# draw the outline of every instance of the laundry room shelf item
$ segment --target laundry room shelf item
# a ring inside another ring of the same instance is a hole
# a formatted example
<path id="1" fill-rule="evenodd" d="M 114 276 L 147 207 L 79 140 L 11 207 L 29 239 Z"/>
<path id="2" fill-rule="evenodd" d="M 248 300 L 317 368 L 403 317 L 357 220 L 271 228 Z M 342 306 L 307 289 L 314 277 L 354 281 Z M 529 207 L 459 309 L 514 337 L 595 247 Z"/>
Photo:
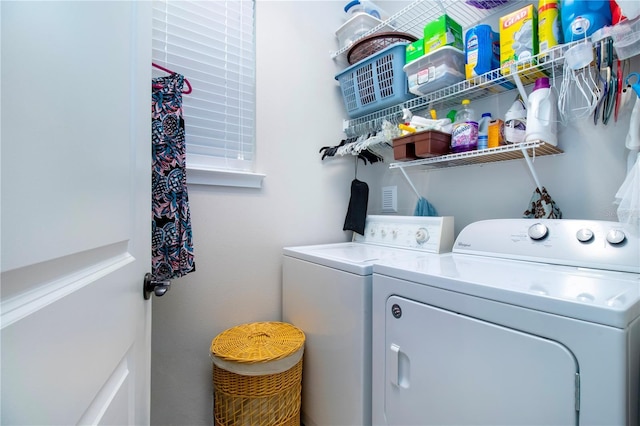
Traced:
<path id="1" fill-rule="evenodd" d="M 525 151 L 529 157 L 534 157 L 562 154 L 564 152 L 553 145 L 540 141 L 530 141 L 484 149 L 420 159 L 410 161 L 390 163 L 389 168 L 404 168 L 412 166 L 425 166 L 425 168 L 446 168 L 511 160 L 523 159 Z"/>
<path id="2" fill-rule="evenodd" d="M 400 103 L 415 96 L 408 92 L 407 81 L 403 68 L 405 60 L 405 53 L 406 41 L 386 47 L 375 54 L 353 65 L 337 74 L 335 78 L 339 82 L 347 114 L 351 117 L 358 117 L 391 105 Z"/>
<path id="3" fill-rule="evenodd" d="M 499 1 L 490 1 L 497 6 L 490 9 L 480 9 L 472 7 L 463 0 L 416 0 L 386 20 L 381 22 L 367 32 L 361 33 L 358 38 L 354 39 L 353 43 L 372 34 L 382 31 L 387 31 L 390 26 L 397 31 L 409 33 L 418 39 L 424 36 L 423 32 L 425 23 L 436 19 L 445 13 L 459 23 L 463 28 L 467 28 L 487 18 L 500 13 L 509 5 Z M 332 58 L 341 59 L 348 51 L 351 46 L 341 44 L 339 50 L 331 54 Z"/>
<path id="4" fill-rule="evenodd" d="M 347 58 L 350 65 L 356 64 L 358 62 L 365 59 L 374 54 L 388 47 L 397 43 L 409 43 L 417 41 L 417 38 L 410 34 L 392 31 L 387 32 L 377 33 L 361 39 L 356 43 L 353 44 L 348 51 Z"/>
<path id="5" fill-rule="evenodd" d="M 364 135 L 382 127 L 382 122 L 386 120 L 396 123 L 402 123 L 403 109 L 409 109 L 415 114 L 431 109 L 444 110 L 457 107 L 462 99 L 472 100 L 520 88 L 515 85 L 534 83 L 537 78 L 545 76 L 554 78 L 556 74 L 562 76 L 561 68 L 564 62 L 564 54 L 574 43 L 557 46 L 531 58 L 517 62 L 510 67 L 507 75 L 503 76 L 499 70 L 494 70 L 475 77 L 408 100 L 370 110 L 357 115 L 349 114 L 349 119 L 344 122 L 343 129 L 348 137 Z M 417 0 L 395 14 L 375 28 L 364 34 L 354 43 L 367 38 L 387 27 L 392 22 L 396 31 L 414 35 L 419 38 L 423 36 L 424 24 L 437 18 L 445 13 L 465 28 L 469 28 L 489 19 L 494 19 L 503 15 L 507 9 L 512 8 L 511 2 L 492 1 L 490 9 L 482 9 L 473 7 L 463 0 Z M 331 55 L 337 62 L 345 62 L 349 48 L 342 48 Z"/>
<path id="6" fill-rule="evenodd" d="M 259 322 L 240 325 L 226 330 L 213 339 L 210 352 L 213 363 L 214 409 L 214 426 L 248 425 L 257 426 L 299 426 L 300 419 L 302 367 L 305 336 L 301 330 L 291 324 L 280 322 Z"/>

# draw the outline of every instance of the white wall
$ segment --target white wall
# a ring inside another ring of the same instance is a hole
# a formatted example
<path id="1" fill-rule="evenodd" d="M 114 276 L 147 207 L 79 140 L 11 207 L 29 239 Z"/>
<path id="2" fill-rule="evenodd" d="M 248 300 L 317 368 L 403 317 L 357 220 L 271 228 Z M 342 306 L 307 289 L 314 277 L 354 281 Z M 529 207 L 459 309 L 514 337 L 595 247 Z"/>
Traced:
<path id="1" fill-rule="evenodd" d="M 208 357 L 211 340 L 224 329 L 246 322 L 281 319 L 281 250 L 283 246 L 343 241 L 350 239 L 350 233 L 342 231 L 354 169 L 354 159 L 340 158 L 321 161 L 318 151 L 322 146 L 337 144 L 342 137 L 341 127 L 344 109 L 334 75 L 341 70 L 328 55 L 337 48 L 334 33 L 342 22 L 342 1 L 273 1 L 259 0 L 257 4 L 257 171 L 267 175 L 261 190 L 198 186 L 189 187 L 196 256 L 196 272 L 174 282 L 167 296 L 153 299 L 152 424 L 212 424 L 211 364 Z M 535 162 L 540 179 L 560 206 L 566 218 L 615 219 L 614 194 L 623 180 L 625 165 L 624 139 L 630 118 L 627 111 L 616 125 L 594 127 L 588 120 L 560 130 L 560 146 L 565 155 L 537 158 Z M 432 202 L 441 214 L 455 216 L 457 232 L 468 223 L 487 218 L 520 217 L 528 204 L 535 186 L 523 160 L 432 171 L 410 169 L 409 173 L 420 192 Z M 400 214 L 412 215 L 417 200 L 399 171 L 388 169 L 386 165 L 358 166 L 358 177 L 370 185 L 369 213 L 380 213 L 380 187 L 387 185 L 398 185 Z M 474 104 L 480 113 L 486 109 L 499 116 L 508 110 L 515 92 Z"/>
<path id="2" fill-rule="evenodd" d="M 209 347 L 213 338 L 224 329 L 247 322 L 281 319 L 281 251 L 284 246 L 343 241 L 349 240 L 351 233 L 342 230 L 354 174 L 354 159 L 341 157 L 322 161 L 318 151 L 322 146 L 338 144 L 343 137 L 341 129 L 344 108 L 334 76 L 340 70 L 329 57 L 337 48 L 334 33 L 341 23 L 341 3 L 321 1 L 257 1 L 257 171 L 266 174 L 262 190 L 199 186 L 189 186 L 197 271 L 173 282 L 167 296 L 153 299 L 152 406 L 152 424 L 196 425 L 212 423 L 212 386 Z M 373 186 L 387 167 L 360 164 L 357 177 Z M 380 205 L 380 195 L 371 191 L 371 205 Z"/>

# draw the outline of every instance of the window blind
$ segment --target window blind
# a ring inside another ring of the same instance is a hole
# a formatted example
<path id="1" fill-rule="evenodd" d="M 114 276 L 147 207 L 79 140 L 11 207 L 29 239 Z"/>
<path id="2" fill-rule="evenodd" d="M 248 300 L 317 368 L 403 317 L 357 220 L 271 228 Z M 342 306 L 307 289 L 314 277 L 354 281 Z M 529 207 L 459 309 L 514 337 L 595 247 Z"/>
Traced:
<path id="1" fill-rule="evenodd" d="M 152 49 L 152 60 L 156 63 L 183 75 L 188 79 L 193 89 L 191 93 L 183 96 L 183 109 L 185 124 L 188 167 L 207 169 L 252 172 L 254 168 L 255 146 L 255 69 L 254 0 L 225 0 L 203 1 L 153 0 Z M 154 76 L 162 74 L 154 69 Z"/>

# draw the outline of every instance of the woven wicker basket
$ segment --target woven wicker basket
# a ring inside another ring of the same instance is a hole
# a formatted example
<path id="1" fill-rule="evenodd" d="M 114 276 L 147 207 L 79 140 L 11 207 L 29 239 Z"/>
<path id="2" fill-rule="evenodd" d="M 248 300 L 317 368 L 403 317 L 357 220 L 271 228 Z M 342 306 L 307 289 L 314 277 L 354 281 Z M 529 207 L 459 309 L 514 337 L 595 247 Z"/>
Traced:
<path id="1" fill-rule="evenodd" d="M 214 408 L 214 421 L 216 426 L 298 426 L 300 422 L 302 363 L 305 336 L 301 330 L 289 324 L 278 322 L 262 322 L 246 324 L 231 328 L 219 334 L 213 341 L 211 347 L 211 355 L 213 362 Z"/>

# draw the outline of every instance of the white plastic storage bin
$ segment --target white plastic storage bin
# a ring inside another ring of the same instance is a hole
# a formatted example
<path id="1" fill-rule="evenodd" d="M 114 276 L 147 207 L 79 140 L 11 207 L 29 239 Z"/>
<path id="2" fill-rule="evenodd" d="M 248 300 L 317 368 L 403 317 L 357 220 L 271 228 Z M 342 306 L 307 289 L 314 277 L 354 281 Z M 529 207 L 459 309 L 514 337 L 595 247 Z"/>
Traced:
<path id="1" fill-rule="evenodd" d="M 451 46 L 444 46 L 405 65 L 403 68 L 408 78 L 408 87 L 410 92 L 419 96 L 424 95 L 464 80 L 465 78 L 465 57 L 464 52 Z"/>
<path id="2" fill-rule="evenodd" d="M 336 32 L 336 36 L 338 39 L 340 49 L 351 46 L 354 42 L 371 30 L 382 23 L 382 21 L 367 13 L 362 12 L 356 14 L 342 25 Z M 378 31 L 391 31 L 395 30 L 391 26 L 385 25 Z"/>

